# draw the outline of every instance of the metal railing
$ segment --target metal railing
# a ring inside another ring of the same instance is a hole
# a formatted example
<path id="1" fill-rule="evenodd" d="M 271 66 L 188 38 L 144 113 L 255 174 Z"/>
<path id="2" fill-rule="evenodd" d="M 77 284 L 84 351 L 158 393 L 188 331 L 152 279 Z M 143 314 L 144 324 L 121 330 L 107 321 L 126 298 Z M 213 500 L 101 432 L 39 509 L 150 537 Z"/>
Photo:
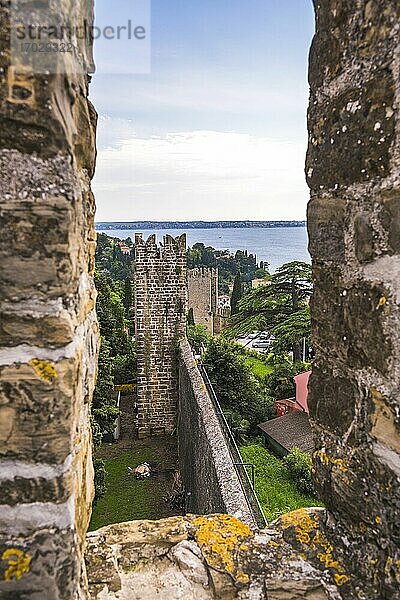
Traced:
<path id="1" fill-rule="evenodd" d="M 207 389 L 223 432 L 236 472 L 250 511 L 259 527 L 263 528 L 267 525 L 267 521 L 255 491 L 254 486 L 254 465 L 248 463 L 244 463 L 238 447 L 235 440 L 234 436 L 220 405 L 215 391 L 204 366 L 199 361 L 198 367 Z M 247 468 L 249 465 L 252 470 L 252 481 L 250 478 Z"/>

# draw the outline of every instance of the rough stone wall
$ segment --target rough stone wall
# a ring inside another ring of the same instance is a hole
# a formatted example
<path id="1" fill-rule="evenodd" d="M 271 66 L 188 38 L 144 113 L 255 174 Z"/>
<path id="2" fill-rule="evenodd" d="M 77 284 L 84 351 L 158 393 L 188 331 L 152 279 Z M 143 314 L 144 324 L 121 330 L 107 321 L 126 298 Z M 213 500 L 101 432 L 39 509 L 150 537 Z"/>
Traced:
<path id="1" fill-rule="evenodd" d="M 96 114 L 88 100 L 88 76 L 78 74 L 35 75 L 9 65 L 9 2 L 0 2 L 0 360 L 0 597 L 48 600 L 77 598 L 80 594 L 82 547 L 89 519 L 93 490 L 89 412 L 95 376 L 98 330 L 94 309 L 95 297 L 93 278 L 95 240 L 94 223 L 94 201 L 89 187 L 94 168 Z M 91 22 L 92 5 L 73 2 L 73 10 L 78 23 Z M 83 47 L 81 56 L 90 70 L 92 49 Z M 71 8 L 65 0 L 64 10 Z M 71 59 L 60 56 L 59 61 Z"/>
<path id="2" fill-rule="evenodd" d="M 123 598 L 131 600 L 179 599 L 186 600 L 341 600 L 339 582 L 343 578 L 342 567 L 320 527 L 321 509 L 301 509 L 283 516 L 262 532 L 256 532 L 232 516 L 224 514 L 219 515 L 175 517 L 157 521 L 136 521 L 110 525 L 88 535 L 88 551 L 86 556 L 91 600 L 117 600 Z M 313 542 L 305 549 L 302 542 L 308 536 Z"/>
<path id="3" fill-rule="evenodd" d="M 207 514 L 215 512 L 226 512 L 239 518 L 252 527 L 258 527 L 249 509 L 227 446 L 225 438 L 203 380 L 195 362 L 189 343 L 185 339 L 180 345 L 179 380 L 178 443 L 180 468 L 185 490 L 189 493 L 187 511 L 200 514 Z"/>
<path id="4" fill-rule="evenodd" d="M 313 370 L 309 401 L 317 448 L 314 459 L 318 489 L 326 505 L 328 534 L 333 545 L 343 551 L 356 598 L 400 598 L 400 414 L 399 393 L 400 371 L 400 146 L 399 142 L 400 62 L 400 5 L 398 0 L 372 1 L 329 0 L 315 3 L 317 28 L 311 51 L 310 68 L 309 146 L 306 171 L 312 194 L 307 215 L 316 291 L 312 303 L 313 334 L 317 357 Z"/>
<path id="5" fill-rule="evenodd" d="M 214 315 L 216 314 L 218 293 L 218 270 L 214 268 L 199 267 L 188 271 L 188 308 L 193 310 L 194 320 L 196 325 L 205 325 L 212 336 L 214 333 Z"/>
<path id="6" fill-rule="evenodd" d="M 172 433 L 176 427 L 178 395 L 178 340 L 185 335 L 185 319 L 187 305 L 186 235 L 182 235 L 175 239 L 168 235 L 164 237 L 164 243 L 159 247 L 153 234 L 146 242 L 142 239 L 141 234 L 137 234 L 135 240 L 135 310 L 138 371 L 137 380 L 137 388 L 139 427 L 139 437 L 168 433 Z"/>

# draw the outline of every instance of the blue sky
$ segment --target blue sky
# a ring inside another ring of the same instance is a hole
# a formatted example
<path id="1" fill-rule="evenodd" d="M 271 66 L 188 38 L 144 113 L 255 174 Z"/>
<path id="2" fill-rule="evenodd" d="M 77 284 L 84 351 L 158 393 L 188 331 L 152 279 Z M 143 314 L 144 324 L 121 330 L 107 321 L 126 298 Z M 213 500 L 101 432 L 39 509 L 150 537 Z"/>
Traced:
<path id="1" fill-rule="evenodd" d="M 153 0 L 151 6 L 151 71 L 147 74 L 129 74 L 132 42 L 119 40 L 111 45 L 103 40 L 95 45 L 97 72 L 92 80 L 91 97 L 99 113 L 98 164 L 94 185 L 97 201 L 97 220 L 175 219 L 304 219 L 308 192 L 304 180 L 303 170 L 306 145 L 307 58 L 314 27 L 314 18 L 311 0 L 213 0 L 194 1 Z M 135 24 L 141 18 L 134 10 L 138 2 L 98 0 L 98 22 L 123 22 L 130 13 Z"/>

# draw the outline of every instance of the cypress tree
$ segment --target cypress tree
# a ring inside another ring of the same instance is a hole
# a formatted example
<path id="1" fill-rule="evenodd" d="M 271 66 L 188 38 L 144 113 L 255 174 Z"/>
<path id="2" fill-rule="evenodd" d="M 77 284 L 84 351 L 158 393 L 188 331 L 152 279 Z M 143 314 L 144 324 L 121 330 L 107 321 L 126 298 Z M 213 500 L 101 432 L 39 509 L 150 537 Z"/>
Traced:
<path id="1" fill-rule="evenodd" d="M 126 278 L 124 282 L 124 286 L 123 303 L 126 311 L 126 315 L 129 317 L 131 307 L 132 307 L 133 300 L 132 293 L 132 283 L 130 278 Z"/>
<path id="2" fill-rule="evenodd" d="M 188 312 L 187 319 L 187 325 L 189 326 L 193 326 L 195 325 L 193 309 L 194 308 L 190 308 Z"/>

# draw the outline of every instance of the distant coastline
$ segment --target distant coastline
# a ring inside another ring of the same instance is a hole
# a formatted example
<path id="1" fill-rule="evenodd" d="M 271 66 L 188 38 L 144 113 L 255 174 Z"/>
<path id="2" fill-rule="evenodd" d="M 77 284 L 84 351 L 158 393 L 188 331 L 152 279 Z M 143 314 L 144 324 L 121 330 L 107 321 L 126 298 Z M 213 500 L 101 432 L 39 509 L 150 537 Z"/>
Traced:
<path id="1" fill-rule="evenodd" d="M 169 229 L 216 229 L 249 228 L 260 228 L 305 227 L 306 221 L 289 220 L 291 221 L 145 221 L 123 222 L 96 222 L 95 226 L 97 230 L 146 230 Z"/>

